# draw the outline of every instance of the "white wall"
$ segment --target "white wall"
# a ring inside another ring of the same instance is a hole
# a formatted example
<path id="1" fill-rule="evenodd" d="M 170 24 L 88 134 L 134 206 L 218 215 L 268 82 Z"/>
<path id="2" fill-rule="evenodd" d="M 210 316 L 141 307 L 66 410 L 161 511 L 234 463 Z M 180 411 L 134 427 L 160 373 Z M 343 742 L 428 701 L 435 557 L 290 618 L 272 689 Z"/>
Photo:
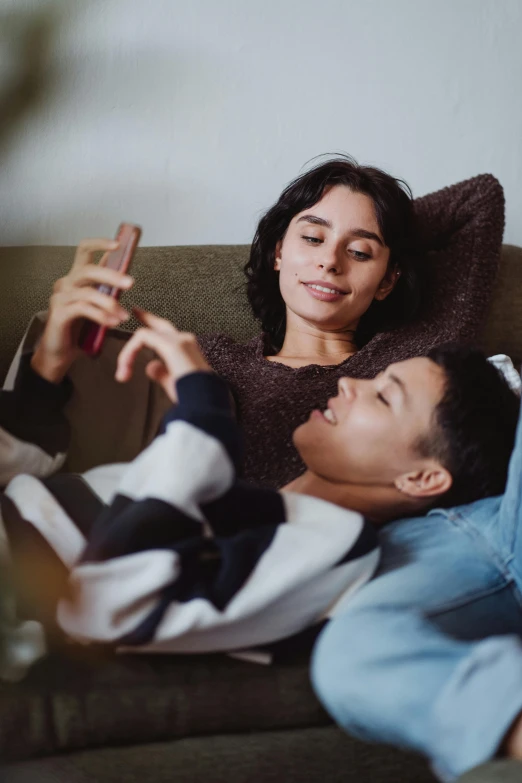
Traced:
<path id="1" fill-rule="evenodd" d="M 75 243 L 83 236 L 112 235 L 121 218 L 143 224 L 143 244 L 241 243 L 250 241 L 258 218 L 310 158 L 324 152 L 346 151 L 408 180 L 416 196 L 481 172 L 494 172 L 505 188 L 507 203 L 506 241 L 522 245 L 522 0 L 184 0 L 0 0 L 0 99 L 29 56 L 23 52 L 24 28 L 43 8 L 53 12 L 43 90 L 36 104 L 0 136 L 0 244 Z M 22 32 L 12 35 L 13 19 Z"/>

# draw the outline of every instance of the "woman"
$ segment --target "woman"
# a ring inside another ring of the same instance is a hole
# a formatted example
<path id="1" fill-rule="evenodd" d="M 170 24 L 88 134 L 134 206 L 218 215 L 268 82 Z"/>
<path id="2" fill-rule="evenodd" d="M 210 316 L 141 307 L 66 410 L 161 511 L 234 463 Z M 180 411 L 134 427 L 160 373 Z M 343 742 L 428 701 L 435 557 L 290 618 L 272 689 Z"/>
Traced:
<path id="1" fill-rule="evenodd" d="M 291 442 L 292 431 L 305 420 L 313 407 L 324 407 L 341 376 L 372 377 L 391 362 L 421 354 L 439 342 L 474 339 L 487 305 L 499 257 L 503 224 L 503 193 L 498 181 L 487 174 L 413 202 L 406 184 L 377 169 L 359 166 L 348 158 L 337 158 L 321 164 L 294 180 L 260 221 L 246 269 L 249 301 L 262 326 L 263 334 L 246 344 L 238 344 L 223 334 L 199 339 L 209 364 L 231 384 L 246 439 L 244 477 L 277 489 L 293 480 L 305 469 Z M 94 315 L 101 306 L 99 293 L 86 288 L 94 282 L 94 269 L 90 257 L 57 284 L 58 299 L 51 303 L 51 310 L 65 306 L 61 294 L 68 291 L 73 300 L 87 296 Z M 67 370 L 77 352 L 53 358 L 50 326 L 44 333 L 38 356 Z M 426 251 L 439 250 L 428 298 L 423 299 L 420 272 L 427 270 Z M 114 326 L 127 315 L 120 306 L 109 325 Z"/>
<path id="2" fill-rule="evenodd" d="M 503 225 L 503 193 L 498 181 L 486 174 L 423 198 L 413 203 L 408 185 L 375 168 L 359 166 L 351 158 L 337 158 L 315 167 L 293 181 L 259 223 L 246 268 L 249 302 L 262 327 L 261 335 L 242 345 L 223 335 L 199 341 L 215 371 L 227 379 L 233 389 L 246 437 L 245 478 L 278 488 L 293 480 L 304 468 L 292 444 L 290 435 L 315 406 L 323 407 L 341 376 L 372 377 L 389 363 L 423 353 L 439 342 L 474 339 L 483 318 L 499 258 Z M 438 250 L 437 267 L 428 275 L 427 251 Z M 422 295 L 429 283 L 429 296 Z"/>

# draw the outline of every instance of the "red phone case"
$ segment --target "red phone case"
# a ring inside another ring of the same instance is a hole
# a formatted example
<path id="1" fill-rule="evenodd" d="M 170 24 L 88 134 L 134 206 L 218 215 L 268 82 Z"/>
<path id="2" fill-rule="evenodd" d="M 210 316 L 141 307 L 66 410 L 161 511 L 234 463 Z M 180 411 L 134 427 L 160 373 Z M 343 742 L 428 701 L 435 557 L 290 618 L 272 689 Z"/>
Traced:
<path id="1" fill-rule="evenodd" d="M 124 272 L 128 271 L 133 255 L 141 235 L 141 228 L 133 224 L 121 223 L 116 236 L 119 246 L 116 250 L 109 252 L 105 264 L 109 268 Z M 90 356 L 97 356 L 101 350 L 108 328 L 86 319 L 81 332 L 79 343 L 80 347 Z M 99 285 L 96 289 L 119 300 L 121 289 L 111 287 L 107 285 Z"/>

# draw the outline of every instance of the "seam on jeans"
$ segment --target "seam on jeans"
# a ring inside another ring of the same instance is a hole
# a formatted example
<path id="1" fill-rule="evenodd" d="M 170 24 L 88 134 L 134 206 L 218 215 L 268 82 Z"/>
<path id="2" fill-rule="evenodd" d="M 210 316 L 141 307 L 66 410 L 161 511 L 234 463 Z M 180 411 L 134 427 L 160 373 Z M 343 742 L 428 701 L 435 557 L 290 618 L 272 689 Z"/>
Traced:
<path id="1" fill-rule="evenodd" d="M 452 602 L 449 602 L 426 612 L 424 616 L 430 618 L 431 618 L 470 604 L 494 594 L 513 586 L 514 580 L 508 580 L 504 582 L 488 589 L 473 593 Z"/>
<path id="2" fill-rule="evenodd" d="M 463 532 L 476 544 L 477 548 L 483 552 L 493 565 L 507 581 L 515 581 L 513 576 L 509 568 L 509 564 L 512 559 L 512 554 L 507 558 L 502 557 L 498 552 L 489 542 L 488 538 L 474 525 L 470 524 L 466 516 L 455 510 L 452 515 L 447 518 L 451 522 Z"/>
<path id="3" fill-rule="evenodd" d="M 485 557 L 491 568 L 495 570 L 497 580 L 495 585 L 481 591 L 471 593 L 456 600 L 432 609 L 425 615 L 430 617 L 450 611 L 496 593 L 509 586 L 514 597 L 518 604 L 522 606 L 522 597 L 518 589 L 517 583 L 508 566 L 508 562 L 498 554 L 481 531 L 469 522 L 466 516 L 462 515 L 458 510 L 454 509 L 445 512 L 441 509 L 447 519 L 456 529 L 467 537 L 480 554 Z"/>
<path id="4" fill-rule="evenodd" d="M 508 578 L 511 584 L 512 590 L 513 595 L 518 605 L 522 608 L 522 594 L 520 591 L 518 583 L 516 576 L 515 576 L 510 573 Z M 514 560 L 514 556 L 512 555 L 505 561 L 508 565 Z"/>

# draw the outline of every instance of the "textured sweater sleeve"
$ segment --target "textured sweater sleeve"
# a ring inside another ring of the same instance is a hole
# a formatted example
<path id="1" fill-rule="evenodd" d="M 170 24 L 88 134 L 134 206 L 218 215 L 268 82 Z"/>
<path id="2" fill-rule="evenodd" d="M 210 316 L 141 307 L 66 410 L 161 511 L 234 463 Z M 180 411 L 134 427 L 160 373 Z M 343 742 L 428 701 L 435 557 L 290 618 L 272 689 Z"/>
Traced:
<path id="1" fill-rule="evenodd" d="M 494 255 L 498 252 L 504 230 L 504 196 L 502 187 L 497 179 L 491 174 L 482 174 L 414 200 L 414 207 L 421 246 L 426 250 L 440 250 L 452 245 L 468 241 L 475 242 Z"/>
<path id="2" fill-rule="evenodd" d="M 499 263 L 504 226 L 504 192 L 497 179 L 489 174 L 483 174 L 415 200 L 415 211 L 421 250 L 429 254 L 432 264 L 428 293 L 427 324 L 436 324 L 448 340 L 475 338 L 487 312 Z"/>
<path id="3" fill-rule="evenodd" d="M 504 223 L 504 199 L 502 187 L 492 175 L 484 174 L 415 200 L 419 254 L 419 263 L 424 264 L 427 285 L 424 292 L 421 310 L 413 321 L 393 330 L 377 334 L 368 345 L 365 354 L 365 374 L 373 375 L 382 370 L 390 363 L 424 354 L 433 346 L 452 341 L 472 342 L 477 339 L 485 321 L 492 296 L 500 258 Z"/>
<path id="4" fill-rule="evenodd" d="M 208 362 L 212 365 L 212 360 L 216 347 L 221 343 L 225 336 L 219 332 L 207 335 L 197 335 L 197 340 L 201 350 Z"/>
<path id="5" fill-rule="evenodd" d="M 13 390 L 0 390 L 0 485 L 5 486 L 16 474 L 25 473 L 40 477 L 48 476 L 60 468 L 65 458 L 69 439 L 69 427 L 63 411 L 65 405 L 71 394 L 70 383 L 67 379 L 60 384 L 52 384 L 33 371 L 30 364 L 32 354 L 23 354 L 20 359 Z"/>

